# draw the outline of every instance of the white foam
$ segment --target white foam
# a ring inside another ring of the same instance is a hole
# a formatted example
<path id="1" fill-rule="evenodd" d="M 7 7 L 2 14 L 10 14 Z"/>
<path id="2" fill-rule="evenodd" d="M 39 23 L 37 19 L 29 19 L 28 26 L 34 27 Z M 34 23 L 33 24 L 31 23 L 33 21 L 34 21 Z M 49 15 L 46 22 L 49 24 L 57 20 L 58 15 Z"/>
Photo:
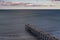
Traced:
<path id="1" fill-rule="evenodd" d="M 52 35 L 54 36 L 59 39 L 60 39 L 60 31 L 55 31 L 50 33 L 54 34 Z"/>

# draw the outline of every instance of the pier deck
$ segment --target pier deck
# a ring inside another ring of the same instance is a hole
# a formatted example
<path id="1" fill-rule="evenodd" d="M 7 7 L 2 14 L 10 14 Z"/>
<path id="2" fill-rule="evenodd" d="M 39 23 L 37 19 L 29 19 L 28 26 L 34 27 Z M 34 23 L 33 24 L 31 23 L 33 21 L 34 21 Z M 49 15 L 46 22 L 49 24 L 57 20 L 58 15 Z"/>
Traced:
<path id="1" fill-rule="evenodd" d="M 46 32 L 45 32 L 34 26 L 28 24 L 26 25 L 25 26 L 25 30 L 30 33 L 34 35 L 37 39 L 42 40 L 58 40 L 58 39 Z"/>

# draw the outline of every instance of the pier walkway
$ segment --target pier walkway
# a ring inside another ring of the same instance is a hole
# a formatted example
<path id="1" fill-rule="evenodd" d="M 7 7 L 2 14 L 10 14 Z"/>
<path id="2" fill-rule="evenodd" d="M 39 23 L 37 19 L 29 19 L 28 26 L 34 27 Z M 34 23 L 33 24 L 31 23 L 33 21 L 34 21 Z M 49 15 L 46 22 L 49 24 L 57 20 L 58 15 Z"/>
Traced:
<path id="1" fill-rule="evenodd" d="M 38 28 L 29 24 L 28 24 L 26 25 L 25 26 L 25 30 L 36 37 L 38 40 L 58 40 L 58 39 L 48 33 L 41 30 L 39 29 L 41 28 Z"/>

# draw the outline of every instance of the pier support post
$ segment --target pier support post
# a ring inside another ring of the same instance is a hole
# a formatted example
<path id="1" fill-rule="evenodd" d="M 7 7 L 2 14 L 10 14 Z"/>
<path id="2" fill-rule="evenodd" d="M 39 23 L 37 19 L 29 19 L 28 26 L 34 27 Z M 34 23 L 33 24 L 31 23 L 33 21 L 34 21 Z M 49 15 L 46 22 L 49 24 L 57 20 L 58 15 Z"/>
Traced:
<path id="1" fill-rule="evenodd" d="M 31 33 L 37 37 L 38 39 L 43 40 L 58 40 L 58 39 L 49 34 L 48 33 L 41 30 L 40 29 L 29 24 L 25 25 L 25 30 Z"/>

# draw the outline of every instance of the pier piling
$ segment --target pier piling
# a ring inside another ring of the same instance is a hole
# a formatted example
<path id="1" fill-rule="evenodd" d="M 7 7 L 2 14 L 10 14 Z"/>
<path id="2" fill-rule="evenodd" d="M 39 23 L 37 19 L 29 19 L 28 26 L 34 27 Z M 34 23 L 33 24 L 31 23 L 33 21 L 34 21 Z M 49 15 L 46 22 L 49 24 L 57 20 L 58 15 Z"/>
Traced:
<path id="1" fill-rule="evenodd" d="M 41 30 L 40 29 L 40 28 L 33 26 L 29 24 L 28 24 L 26 25 L 25 26 L 25 30 L 31 33 L 36 36 L 39 40 L 59 40 L 48 33 Z"/>

